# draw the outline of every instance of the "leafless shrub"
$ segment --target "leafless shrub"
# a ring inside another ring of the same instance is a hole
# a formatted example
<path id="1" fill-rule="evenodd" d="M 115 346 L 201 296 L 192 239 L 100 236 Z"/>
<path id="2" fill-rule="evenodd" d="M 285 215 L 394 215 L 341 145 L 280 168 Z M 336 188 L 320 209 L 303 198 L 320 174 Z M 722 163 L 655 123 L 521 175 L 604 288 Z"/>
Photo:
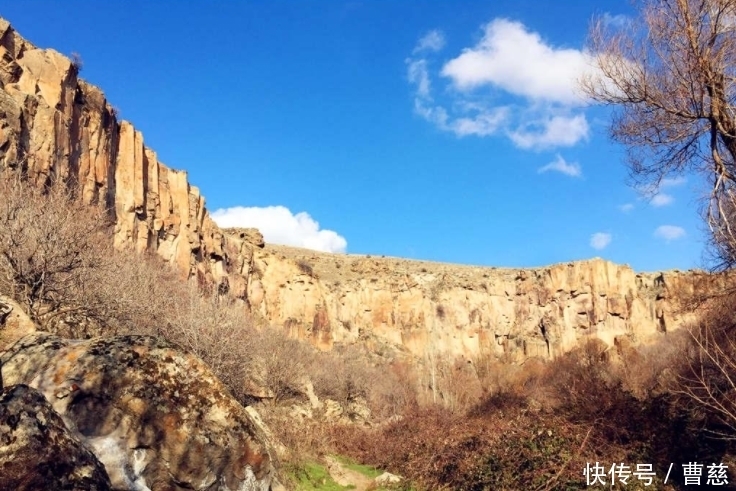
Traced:
<path id="1" fill-rule="evenodd" d="M 91 319 L 102 321 L 106 313 L 99 310 L 105 302 L 95 287 L 95 273 L 104 266 L 112 246 L 110 237 L 106 233 L 109 222 L 103 210 L 82 206 L 62 184 L 39 189 L 25 183 L 13 172 L 0 176 L 0 238 L 0 289 L 21 304 L 35 321 L 44 326 L 60 322 L 79 322 Z"/>
<path id="2" fill-rule="evenodd" d="M 276 402 L 296 397 L 300 397 L 304 392 L 305 375 L 314 355 L 314 349 L 305 343 L 298 340 L 287 337 L 285 333 L 277 329 L 266 329 L 261 331 L 258 344 L 259 360 L 262 365 L 262 378 L 265 385 L 273 392 Z"/>
<path id="3" fill-rule="evenodd" d="M 110 220 L 104 209 L 82 204 L 62 182 L 39 189 L 19 179 L 17 175 L 8 173 L 0 177 L 0 194 L 4 198 L 0 203 L 0 290 L 15 299 L 42 328 L 70 337 L 88 337 L 97 335 L 137 332 L 153 332 L 170 313 L 176 311 L 174 301 L 186 287 L 174 270 L 155 257 L 113 250 Z"/>
<path id="4" fill-rule="evenodd" d="M 689 329 L 692 344 L 683 358 L 685 362 L 679 373 L 677 392 L 686 396 L 698 407 L 712 416 L 713 421 L 709 428 L 711 432 L 724 439 L 736 440 L 736 341 L 734 337 L 736 331 L 736 295 L 732 294 L 709 303 L 701 320 Z"/>
<path id="5" fill-rule="evenodd" d="M 301 272 L 311 277 L 315 277 L 315 274 L 312 265 L 309 264 L 306 260 L 302 259 L 297 261 L 297 266 Z"/>
<path id="6" fill-rule="evenodd" d="M 619 390 L 620 380 L 611 372 L 608 360 L 608 346 L 600 340 L 591 339 L 580 347 L 560 357 L 549 365 L 545 382 L 552 390 L 558 406 L 577 419 L 585 421 L 597 419 L 606 406 L 612 404 L 611 400 L 602 400 L 614 397 Z"/>
<path id="7" fill-rule="evenodd" d="M 318 396 L 322 398 L 335 400 L 344 406 L 360 397 L 366 398 L 369 388 L 371 367 L 366 360 L 362 359 L 362 355 L 353 352 L 353 358 L 349 355 L 339 355 L 330 351 L 329 353 L 322 353 L 314 359 L 315 363 L 312 367 L 311 373 L 315 391 Z"/>
<path id="8" fill-rule="evenodd" d="M 418 402 L 417 393 L 417 378 L 414 370 L 409 363 L 396 361 L 389 364 L 374 368 L 373 372 L 368 374 L 371 379 L 368 389 L 367 397 L 368 403 L 374 417 L 379 421 L 393 418 L 403 415 L 412 408 L 416 407 Z"/>
<path id="9" fill-rule="evenodd" d="M 611 369 L 620 377 L 623 388 L 641 400 L 655 397 L 672 389 L 676 381 L 677 372 L 675 369 L 682 360 L 688 346 L 688 335 L 686 330 L 670 332 L 666 337 L 651 345 L 629 346 L 619 350 L 619 363 Z"/>
<path id="10" fill-rule="evenodd" d="M 72 52 L 70 57 L 71 61 L 71 65 L 74 70 L 75 70 L 77 74 L 81 72 L 84 64 L 81 55 L 77 52 Z"/>

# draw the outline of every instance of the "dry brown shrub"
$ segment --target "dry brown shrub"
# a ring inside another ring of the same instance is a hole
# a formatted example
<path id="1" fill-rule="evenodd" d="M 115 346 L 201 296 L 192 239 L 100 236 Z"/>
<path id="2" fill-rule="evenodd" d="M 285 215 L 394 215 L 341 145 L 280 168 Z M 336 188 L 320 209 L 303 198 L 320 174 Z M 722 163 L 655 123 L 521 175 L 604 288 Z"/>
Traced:
<path id="1" fill-rule="evenodd" d="M 403 415 L 411 408 L 416 407 L 418 401 L 417 394 L 417 377 L 412 367 L 406 362 L 395 361 L 380 367 L 373 371 L 372 379 L 367 396 L 368 403 L 373 415 L 378 421 L 382 421 Z"/>
<path id="2" fill-rule="evenodd" d="M 316 350 L 305 342 L 289 338 L 282 330 L 274 328 L 267 328 L 259 332 L 257 348 L 258 355 L 256 362 L 261 371 L 260 375 L 266 387 L 273 392 L 275 403 L 292 398 L 299 398 L 303 396 L 304 392 L 305 377 L 307 370 L 316 354 Z"/>
<path id="3" fill-rule="evenodd" d="M 650 398 L 671 390 L 676 378 L 676 368 L 682 360 L 688 344 L 688 335 L 686 330 L 670 332 L 653 344 L 621 347 L 618 350 L 618 363 L 611 369 L 620 377 L 622 387 L 640 400 Z"/>
<path id="4" fill-rule="evenodd" d="M 402 419 L 380 428 L 368 431 L 352 427 L 335 427 L 333 440 L 337 450 L 357 460 L 404 475 L 419 489 L 455 489 L 474 490 L 497 489 L 546 489 L 555 489 L 554 483 L 564 486 L 585 484 L 581 471 L 586 458 L 591 458 L 591 447 L 585 437 L 590 428 L 571 425 L 556 417 L 522 412 L 476 416 L 458 414 L 438 406 L 412 411 Z"/>
<path id="5" fill-rule="evenodd" d="M 8 172 L 0 176 L 0 249 L 0 289 L 23 306 L 32 319 L 43 326 L 69 320 L 78 320 L 92 317 L 100 320 L 105 313 L 98 311 L 105 303 L 94 287 L 95 273 L 103 265 L 111 243 L 105 232 L 109 222 L 103 212 L 95 208 L 81 206 L 63 185 L 37 188 L 26 183 L 14 173 Z"/>
<path id="6" fill-rule="evenodd" d="M 678 373 L 678 384 L 675 392 L 688 398 L 693 405 L 703 411 L 708 421 L 709 430 L 720 438 L 736 440 L 736 293 L 729 293 L 710 300 L 704 305 L 703 314 L 698 322 L 689 328 L 690 345 L 682 358 L 683 362 Z"/>
<path id="7" fill-rule="evenodd" d="M 313 383 L 316 394 L 322 399 L 331 399 L 348 408 L 352 402 L 366 403 L 374 419 L 380 421 L 402 414 L 407 408 L 415 405 L 417 400 L 416 377 L 413 368 L 407 363 L 396 361 L 386 361 L 368 352 L 364 347 L 354 345 L 346 348 L 320 353 L 314 359 L 313 365 L 309 367 L 309 377 Z"/>

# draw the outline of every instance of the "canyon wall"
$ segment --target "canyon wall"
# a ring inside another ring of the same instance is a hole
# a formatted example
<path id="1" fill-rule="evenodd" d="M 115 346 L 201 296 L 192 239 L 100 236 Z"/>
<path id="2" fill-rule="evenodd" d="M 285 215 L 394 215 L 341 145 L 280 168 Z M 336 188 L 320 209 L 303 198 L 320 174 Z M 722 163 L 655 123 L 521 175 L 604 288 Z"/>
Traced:
<path id="1" fill-rule="evenodd" d="M 471 358 L 481 353 L 518 361 L 532 356 L 550 358 L 569 350 L 585 338 L 594 337 L 614 346 L 617 337 L 622 336 L 639 343 L 655 340 L 696 317 L 685 303 L 705 288 L 714 288 L 723 280 L 698 271 L 637 274 L 629 267 L 597 258 L 532 269 L 489 268 L 404 260 L 396 258 L 334 255 L 281 246 L 268 245 L 255 255 L 249 300 L 252 309 L 276 323 L 290 328 L 294 334 L 327 348 L 337 343 L 366 342 L 378 351 L 399 345 L 416 355 L 425 356 L 436 351 Z"/>
<path id="2" fill-rule="evenodd" d="M 221 230 L 210 218 L 199 190 L 188 182 L 186 172 L 174 170 L 159 162 L 156 153 L 144 145 L 143 136 L 128 122 L 119 120 L 101 90 L 79 79 L 79 69 L 70 59 L 51 49 L 39 49 L 20 37 L 5 20 L 0 19 L 0 169 L 17 169 L 38 185 L 60 178 L 77 185 L 85 202 L 108 208 L 115 219 L 114 240 L 116 246 L 154 252 L 177 267 L 185 276 L 218 285 L 219 289 L 242 300 L 243 307 L 265 323 L 279 325 L 325 349 L 362 341 L 377 351 L 402 351 L 421 356 L 438 352 L 469 357 L 485 352 L 518 360 L 533 356 L 550 358 L 575 346 L 581 338 L 593 336 L 612 344 L 619 335 L 641 342 L 664 335 L 693 316 L 681 310 L 681 300 L 695 291 L 705 276 L 699 272 L 639 274 L 624 266 L 597 259 L 534 269 L 496 269 L 442 264 L 387 258 L 324 254 L 264 244 L 259 232 L 251 229 Z"/>

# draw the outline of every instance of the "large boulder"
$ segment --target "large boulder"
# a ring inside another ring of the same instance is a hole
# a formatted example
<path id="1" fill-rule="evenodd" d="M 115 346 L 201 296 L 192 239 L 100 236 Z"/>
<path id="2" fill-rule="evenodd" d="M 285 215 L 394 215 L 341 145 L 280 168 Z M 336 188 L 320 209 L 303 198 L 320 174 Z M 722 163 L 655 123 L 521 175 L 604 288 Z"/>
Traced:
<path id="1" fill-rule="evenodd" d="M 115 488 L 145 490 L 267 491 L 276 484 L 272 459 L 250 416 L 202 361 L 193 355 L 182 353 L 164 340 L 148 336 L 120 336 L 75 342 L 40 332 L 25 336 L 0 355 L 5 384 L 28 384 L 42 392 L 62 417 L 70 430 L 80 435 L 104 465 Z"/>
<path id="2" fill-rule="evenodd" d="M 41 393 L 25 385 L 15 385 L 0 393 L 0 489 L 19 491 L 58 490 L 111 491 L 112 486 L 103 466 L 90 450 L 68 431 L 60 416 L 54 411 Z"/>

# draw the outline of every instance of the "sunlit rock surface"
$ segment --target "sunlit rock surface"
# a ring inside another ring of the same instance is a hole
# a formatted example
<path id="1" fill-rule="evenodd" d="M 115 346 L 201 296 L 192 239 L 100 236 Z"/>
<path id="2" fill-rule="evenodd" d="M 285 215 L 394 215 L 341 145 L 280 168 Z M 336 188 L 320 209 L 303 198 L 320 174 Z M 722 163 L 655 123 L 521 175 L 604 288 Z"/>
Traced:
<path id="1" fill-rule="evenodd" d="M 121 336 L 80 341 L 70 341 L 45 333 L 35 333 L 22 338 L 0 356 L 5 385 L 26 384 L 37 389 L 45 396 L 73 434 L 77 434 L 103 464 L 115 488 L 135 490 L 170 490 L 267 491 L 275 481 L 272 461 L 265 444 L 256 434 L 256 426 L 245 409 L 234 400 L 224 386 L 197 357 L 182 353 L 160 339 L 142 336 Z"/>

